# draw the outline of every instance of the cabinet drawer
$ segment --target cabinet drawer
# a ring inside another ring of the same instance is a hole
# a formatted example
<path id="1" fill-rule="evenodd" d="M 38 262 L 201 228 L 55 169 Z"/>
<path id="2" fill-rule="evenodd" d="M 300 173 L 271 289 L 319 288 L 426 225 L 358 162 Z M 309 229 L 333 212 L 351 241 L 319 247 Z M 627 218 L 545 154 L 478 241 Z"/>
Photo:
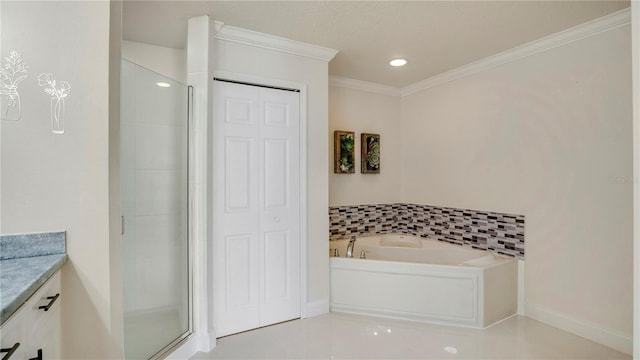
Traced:
<path id="1" fill-rule="evenodd" d="M 3 349 L 12 347 L 17 343 L 21 343 L 16 352 L 11 356 L 10 360 L 19 360 L 35 358 L 39 355 L 37 351 L 41 351 L 43 359 L 60 359 L 61 319 L 61 287 L 60 272 L 58 271 L 41 286 L 14 314 L 9 320 L 4 323 L 0 329 L 0 342 Z M 0 354 L 0 359 L 6 354 Z"/>
<path id="2" fill-rule="evenodd" d="M 0 347 L 3 349 L 10 349 L 17 345 L 17 349 L 13 353 L 10 358 L 10 360 L 21 360 L 25 358 L 26 345 L 24 341 L 24 334 L 26 330 L 26 321 L 24 321 L 26 317 L 24 312 L 18 311 L 0 327 Z M 8 353 L 4 352 L 0 354 L 0 359 L 5 357 Z"/>
<path id="3" fill-rule="evenodd" d="M 43 322 L 50 321 L 47 319 L 59 317 L 60 302 L 62 297 L 61 290 L 60 272 L 56 272 L 27 302 L 24 307 L 24 309 L 28 315 L 29 328 L 34 330 L 43 326 Z M 46 312 L 44 307 L 48 310 Z"/>

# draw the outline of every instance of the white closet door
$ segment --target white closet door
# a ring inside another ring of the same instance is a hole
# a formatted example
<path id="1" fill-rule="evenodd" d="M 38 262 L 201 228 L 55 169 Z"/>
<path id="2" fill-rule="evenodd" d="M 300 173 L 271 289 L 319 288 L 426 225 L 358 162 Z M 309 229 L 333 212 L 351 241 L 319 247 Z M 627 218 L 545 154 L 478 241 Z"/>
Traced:
<path id="1" fill-rule="evenodd" d="M 298 93 L 216 81 L 214 89 L 213 220 L 214 231 L 213 248 L 214 272 L 214 323 L 218 337 L 299 317 L 300 313 L 300 286 L 299 171 L 299 98 Z"/>
<path id="2" fill-rule="evenodd" d="M 299 191 L 299 94 L 295 92 L 260 88 L 260 117 L 261 121 L 260 136 L 261 145 L 260 178 L 260 203 L 261 207 L 260 220 L 261 236 L 260 249 L 262 269 L 260 287 L 261 298 L 260 317 L 260 325 L 263 326 L 300 317 L 300 230 Z"/>
<path id="3" fill-rule="evenodd" d="M 259 186 L 259 89 L 234 84 L 215 82 L 214 94 L 213 207 L 213 221 L 214 237 L 213 241 L 214 283 L 214 321 L 218 337 L 259 326 L 260 295 L 258 290 L 260 281 L 259 254 L 259 215 L 260 211 Z"/>

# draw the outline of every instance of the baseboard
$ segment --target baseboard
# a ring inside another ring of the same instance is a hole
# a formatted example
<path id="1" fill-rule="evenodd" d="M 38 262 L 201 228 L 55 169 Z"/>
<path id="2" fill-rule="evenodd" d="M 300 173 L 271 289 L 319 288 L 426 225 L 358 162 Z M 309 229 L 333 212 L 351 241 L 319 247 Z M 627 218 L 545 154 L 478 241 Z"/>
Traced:
<path id="1" fill-rule="evenodd" d="M 302 318 L 307 318 L 325 314 L 329 313 L 329 299 L 323 299 L 306 304 L 303 311 L 301 315 Z"/>
<path id="2" fill-rule="evenodd" d="M 186 340 L 186 342 L 181 345 L 176 349 L 165 357 L 165 359 L 178 360 L 189 359 L 199 352 L 198 349 L 197 340 L 195 336 L 194 336 Z"/>
<path id="3" fill-rule="evenodd" d="M 180 360 L 189 359 L 199 352 L 210 352 L 216 347 L 216 339 L 214 334 L 210 333 L 195 333 L 171 353 L 164 358 L 168 360 Z"/>
<path id="4" fill-rule="evenodd" d="M 579 336 L 622 352 L 631 355 L 633 350 L 633 341 L 632 336 L 627 336 L 608 329 L 603 328 L 596 324 L 574 318 L 533 305 L 528 304 L 525 308 L 525 316 Z"/>

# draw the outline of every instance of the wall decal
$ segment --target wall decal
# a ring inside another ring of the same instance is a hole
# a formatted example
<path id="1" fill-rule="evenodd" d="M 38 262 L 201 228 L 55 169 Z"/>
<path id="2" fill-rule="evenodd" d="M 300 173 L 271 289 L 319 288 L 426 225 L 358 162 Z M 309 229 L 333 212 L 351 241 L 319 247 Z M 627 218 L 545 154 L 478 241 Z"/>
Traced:
<path id="1" fill-rule="evenodd" d="M 18 90 L 18 85 L 27 78 L 27 71 L 29 68 L 24 62 L 19 53 L 13 50 L 8 57 L 3 58 L 5 62 L 0 71 L 0 112 L 2 120 L 15 121 L 20 120 L 21 116 L 21 102 Z"/>
<path id="2" fill-rule="evenodd" d="M 380 173 L 380 134 L 375 134 L 361 133 L 361 173 L 373 173 L 377 174 Z"/>
<path id="3" fill-rule="evenodd" d="M 334 131 L 334 173 L 354 173 L 355 169 L 355 160 L 354 156 L 355 140 L 354 132 L 342 131 Z"/>
<path id="4" fill-rule="evenodd" d="M 45 86 L 44 92 L 50 95 L 52 132 L 55 134 L 64 134 L 65 126 L 65 99 L 69 92 L 71 87 L 69 83 L 65 81 L 60 82 L 60 89 L 56 88 L 57 83 L 52 74 L 43 73 L 39 75 L 38 80 L 40 86 Z"/>

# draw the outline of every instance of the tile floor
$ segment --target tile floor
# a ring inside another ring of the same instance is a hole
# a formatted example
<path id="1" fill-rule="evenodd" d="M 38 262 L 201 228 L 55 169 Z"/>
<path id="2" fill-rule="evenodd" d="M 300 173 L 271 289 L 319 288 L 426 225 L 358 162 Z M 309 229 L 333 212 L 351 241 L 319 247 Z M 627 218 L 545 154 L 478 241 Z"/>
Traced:
<path id="1" fill-rule="evenodd" d="M 191 360 L 214 359 L 600 359 L 632 359 L 630 356 L 531 319 L 519 316 L 511 318 L 484 330 L 452 327 L 335 313 L 283 323 L 218 339 L 217 347 L 211 352 L 196 354 Z"/>

